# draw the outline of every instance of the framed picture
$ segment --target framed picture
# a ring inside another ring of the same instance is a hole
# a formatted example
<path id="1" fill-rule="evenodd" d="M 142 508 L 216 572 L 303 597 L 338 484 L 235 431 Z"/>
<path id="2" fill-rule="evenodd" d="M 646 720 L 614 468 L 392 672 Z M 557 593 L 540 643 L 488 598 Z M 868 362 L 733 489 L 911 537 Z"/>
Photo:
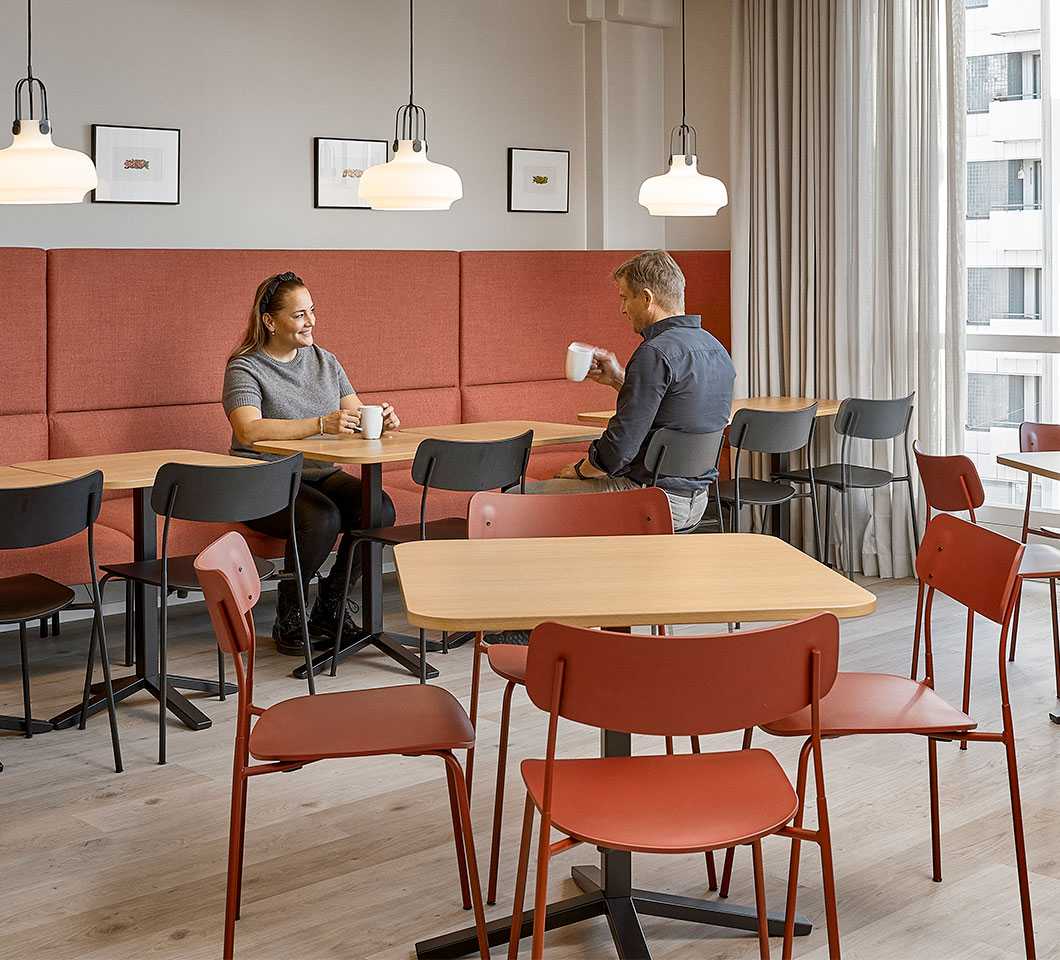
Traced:
<path id="1" fill-rule="evenodd" d="M 180 129 L 92 124 L 92 153 L 98 176 L 98 185 L 92 196 L 93 202 L 166 204 L 178 204 L 180 184 Z"/>
<path id="2" fill-rule="evenodd" d="M 569 173 L 570 151 L 508 147 L 508 212 L 532 212 L 569 213 Z"/>
<path id="3" fill-rule="evenodd" d="M 388 141 L 339 138 L 319 138 L 314 139 L 315 149 L 314 207 L 322 208 L 370 209 L 369 205 L 361 200 L 359 194 L 360 178 L 368 167 L 388 161 Z"/>

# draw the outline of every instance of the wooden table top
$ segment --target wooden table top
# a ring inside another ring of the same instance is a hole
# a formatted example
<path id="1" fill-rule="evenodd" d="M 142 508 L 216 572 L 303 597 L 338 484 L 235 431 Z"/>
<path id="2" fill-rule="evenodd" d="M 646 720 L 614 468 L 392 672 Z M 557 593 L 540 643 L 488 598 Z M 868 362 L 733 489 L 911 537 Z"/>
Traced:
<path id="1" fill-rule="evenodd" d="M 95 470 L 101 470 L 104 475 L 104 488 L 108 490 L 126 490 L 152 487 L 159 468 L 166 463 L 177 463 L 193 465 L 241 467 L 254 465 L 259 462 L 249 458 L 185 449 L 167 449 L 113 454 L 104 454 L 20 463 L 16 467 L 62 478 L 74 478 Z"/>
<path id="2" fill-rule="evenodd" d="M 601 435 L 601 429 L 583 424 L 567 424 L 522 420 L 506 420 L 408 428 L 406 432 L 430 438 L 463 441 L 490 441 L 517 436 L 532 429 L 534 433 L 534 447 L 570 443 L 596 439 Z"/>
<path id="3" fill-rule="evenodd" d="M 546 619 L 587 626 L 777 621 L 797 619 L 827 610 L 841 617 L 859 617 L 875 610 L 874 595 L 781 540 L 751 533 L 694 535 L 433 541 L 397 545 L 395 558 L 409 622 L 420 627 L 452 631 L 530 629 Z"/>
<path id="4" fill-rule="evenodd" d="M 531 421 L 512 420 L 419 427 L 385 432 L 379 440 L 368 440 L 358 435 L 327 435 L 287 441 L 263 441 L 255 444 L 255 448 L 267 452 L 289 454 L 300 452 L 308 459 L 348 464 L 369 464 L 412 460 L 420 443 L 429 438 L 469 441 L 501 439 L 518 435 L 529 429 L 535 430 L 534 447 L 594 439 L 600 435 L 600 430 L 582 425 L 570 425 Z"/>
<path id="5" fill-rule="evenodd" d="M 1048 479 L 1060 480 L 1060 452 L 1046 452 L 1011 453 L 996 456 L 998 464 Z"/>
<path id="6" fill-rule="evenodd" d="M 752 397 L 733 399 L 731 416 L 741 409 L 748 409 L 778 412 L 785 412 L 804 408 L 816 401 L 818 405 L 816 417 L 833 417 L 838 411 L 841 402 L 831 399 L 800 397 Z M 605 427 L 615 413 L 615 409 L 578 413 L 578 421 Z"/>
<path id="7" fill-rule="evenodd" d="M 14 466 L 0 466 L 0 489 L 15 489 L 44 486 L 60 482 L 65 478 L 50 474 L 46 474 Z"/>

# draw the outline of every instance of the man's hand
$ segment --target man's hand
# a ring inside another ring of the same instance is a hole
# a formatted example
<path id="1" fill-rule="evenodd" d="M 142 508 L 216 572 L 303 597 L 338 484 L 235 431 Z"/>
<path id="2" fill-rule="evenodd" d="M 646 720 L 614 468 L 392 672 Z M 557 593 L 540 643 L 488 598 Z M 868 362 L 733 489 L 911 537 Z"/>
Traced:
<path id="1" fill-rule="evenodd" d="M 587 374 L 587 378 L 618 390 L 623 386 L 625 378 L 625 371 L 614 353 L 605 349 L 597 347 L 593 352 L 593 357 L 590 368 Z"/>
<path id="2" fill-rule="evenodd" d="M 587 459 L 579 460 L 576 464 L 571 464 L 564 467 L 556 474 L 556 479 L 586 479 L 602 477 L 606 475 L 603 471 L 599 470 L 590 464 Z M 581 477 L 577 476 L 580 469 Z"/>

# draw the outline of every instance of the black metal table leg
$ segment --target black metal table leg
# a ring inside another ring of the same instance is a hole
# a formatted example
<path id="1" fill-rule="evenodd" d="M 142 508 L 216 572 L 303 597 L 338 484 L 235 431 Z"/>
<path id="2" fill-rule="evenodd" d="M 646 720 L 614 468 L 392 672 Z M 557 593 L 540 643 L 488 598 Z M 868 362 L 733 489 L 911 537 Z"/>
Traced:
<path id="1" fill-rule="evenodd" d="M 137 581 L 133 584 L 134 602 L 134 632 L 135 674 L 113 679 L 114 698 L 117 702 L 143 690 L 159 700 L 158 672 L 159 654 L 158 619 L 159 589 Z M 195 689 L 217 694 L 219 690 L 217 682 L 184 677 L 169 676 L 167 680 L 167 708 L 190 729 L 199 730 L 211 727 L 213 721 L 175 688 Z M 134 489 L 134 560 L 157 560 L 157 539 L 156 516 L 151 504 L 151 487 Z M 80 702 L 50 720 L 55 729 L 65 729 L 79 722 L 82 707 Z M 107 706 L 102 682 L 92 685 L 88 711 L 90 717 Z M 226 684 L 226 692 L 238 692 L 234 685 Z"/>
<path id="2" fill-rule="evenodd" d="M 757 933 L 756 908 L 633 888 L 632 883 L 632 857 L 628 852 L 601 850 L 600 866 L 574 866 L 571 871 L 572 878 L 583 892 L 581 896 L 548 906 L 546 930 L 603 915 L 607 918 L 618 956 L 624 960 L 650 960 L 650 952 L 639 923 L 638 914 L 668 918 Z M 440 960 L 475 954 L 478 948 L 475 928 L 471 927 L 418 943 L 416 947 L 418 960 Z M 601 752 L 603 756 L 631 756 L 631 739 L 629 734 L 601 730 Z M 487 934 L 491 946 L 509 941 L 511 916 L 488 923 Z M 770 936 L 782 936 L 784 924 L 784 914 L 769 914 Z M 796 915 L 795 936 L 806 936 L 812 931 L 812 925 L 806 918 Z M 532 911 L 524 912 L 522 931 L 523 938 L 532 935 Z"/>
<path id="3" fill-rule="evenodd" d="M 405 643 L 418 647 L 418 639 L 384 632 L 382 610 L 382 544 L 361 540 L 362 600 L 362 631 L 355 633 L 348 641 L 344 635 L 338 656 L 339 661 L 371 644 L 386 654 L 418 678 L 420 674 L 420 659 L 403 648 Z M 381 462 L 361 465 L 362 500 L 361 521 L 366 528 L 382 526 L 383 491 Z M 312 658 L 314 674 L 319 674 L 325 666 L 330 667 L 332 653 L 330 649 Z M 304 663 L 292 670 L 292 675 L 299 679 L 306 679 L 307 671 Z M 438 671 L 428 664 L 427 677 L 438 677 Z"/>

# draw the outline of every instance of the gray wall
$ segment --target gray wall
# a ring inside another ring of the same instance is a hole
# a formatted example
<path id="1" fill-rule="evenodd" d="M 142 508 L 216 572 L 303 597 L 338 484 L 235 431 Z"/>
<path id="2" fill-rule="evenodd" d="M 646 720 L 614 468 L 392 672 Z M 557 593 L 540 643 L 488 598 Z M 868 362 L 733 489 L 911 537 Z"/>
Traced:
<path id="1" fill-rule="evenodd" d="M 584 248 L 586 244 L 586 77 L 584 27 L 568 19 L 568 0 L 420 0 L 417 4 L 416 99 L 428 110 L 431 158 L 454 166 L 463 177 L 464 197 L 447 213 L 399 213 L 313 209 L 312 143 L 314 135 L 389 139 L 395 110 L 407 95 L 407 5 L 399 0 L 155 0 L 35 0 L 35 71 L 48 84 L 57 144 L 89 150 L 91 122 L 176 127 L 182 130 L 181 203 L 177 206 L 95 205 L 0 207 L 0 245 L 41 246 L 399 248 Z M 673 95 L 679 49 L 669 28 L 663 43 L 640 43 L 655 56 L 629 63 L 630 81 L 642 71 L 645 78 L 627 153 L 614 153 L 632 186 L 606 196 L 611 222 L 625 224 L 620 246 L 728 247 L 728 220 L 651 224 L 636 205 L 635 180 L 661 170 L 665 132 L 681 110 Z M 727 176 L 728 130 L 728 0 L 689 0 L 690 113 L 711 149 L 701 169 Z M 561 147 L 572 151 L 569 215 L 506 213 L 506 147 Z M 14 84 L 24 58 L 24 11 L 13 4 L 7 30 L 0 37 L 0 93 Z M 0 145 L 7 144 L 7 110 L 0 112 Z M 623 94 L 638 100 L 635 80 Z M 644 174 L 631 170 L 652 159 Z M 608 144 L 621 152 L 621 137 Z"/>

